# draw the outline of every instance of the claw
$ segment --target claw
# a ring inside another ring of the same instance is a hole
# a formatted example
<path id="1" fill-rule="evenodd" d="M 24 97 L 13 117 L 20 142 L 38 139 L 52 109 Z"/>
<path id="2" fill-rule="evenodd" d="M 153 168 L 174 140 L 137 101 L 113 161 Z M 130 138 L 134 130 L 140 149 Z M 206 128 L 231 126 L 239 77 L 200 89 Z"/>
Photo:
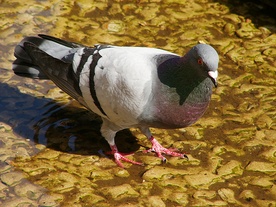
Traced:
<path id="1" fill-rule="evenodd" d="M 185 154 L 183 154 L 183 158 L 187 159 L 187 161 L 189 161 L 189 157 Z"/>
<path id="2" fill-rule="evenodd" d="M 162 163 L 165 163 L 163 164 L 167 163 L 167 160 L 164 156 L 162 159 Z"/>

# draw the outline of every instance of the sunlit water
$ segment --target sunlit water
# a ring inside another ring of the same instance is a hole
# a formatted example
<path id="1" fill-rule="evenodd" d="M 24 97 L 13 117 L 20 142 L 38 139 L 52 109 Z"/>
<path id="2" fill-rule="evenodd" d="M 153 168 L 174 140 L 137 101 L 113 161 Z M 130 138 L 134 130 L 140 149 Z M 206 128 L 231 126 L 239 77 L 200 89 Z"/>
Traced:
<path id="1" fill-rule="evenodd" d="M 134 3 L 121 1 L 108 2 L 94 1 L 18 1 L 1 2 L 0 51 L 1 66 L 0 73 L 0 146 L 1 150 L 0 179 L 0 206 L 170 206 L 276 206 L 276 188 L 275 184 L 276 168 L 275 126 L 276 84 L 276 48 L 275 21 L 260 4 L 238 2 L 231 4 L 221 0 L 216 2 L 199 0 L 194 2 L 188 1 L 169 1 L 148 3 L 140 1 Z M 209 109 L 203 117 L 194 125 L 185 129 L 173 130 L 151 129 L 154 135 L 165 147 L 172 147 L 188 153 L 190 159 L 168 158 L 168 163 L 164 164 L 153 154 L 146 154 L 142 152 L 150 146 L 145 137 L 135 128 L 118 133 L 116 140 L 119 150 L 123 152 L 136 152 L 131 158 L 144 163 L 143 167 L 124 163 L 126 169 L 118 168 L 111 157 L 102 154 L 110 149 L 100 134 L 101 120 L 95 115 L 90 113 L 58 89 L 49 81 L 32 80 L 14 76 L 11 67 L 14 46 L 25 36 L 44 33 L 89 45 L 97 43 L 156 47 L 182 54 L 199 41 L 204 41 L 214 46 L 220 54 L 219 87 L 215 89 Z"/>

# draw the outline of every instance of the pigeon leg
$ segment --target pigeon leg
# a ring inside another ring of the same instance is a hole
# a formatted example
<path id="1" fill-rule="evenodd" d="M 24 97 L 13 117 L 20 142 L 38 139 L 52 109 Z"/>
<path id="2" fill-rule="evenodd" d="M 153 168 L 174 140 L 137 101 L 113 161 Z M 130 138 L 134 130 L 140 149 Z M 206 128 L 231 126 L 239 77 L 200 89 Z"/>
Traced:
<path id="1" fill-rule="evenodd" d="M 114 139 L 117 131 L 121 130 L 121 128 L 115 125 L 109 121 L 105 119 L 103 119 L 103 123 L 101 128 L 101 132 L 103 136 L 109 144 L 112 151 L 105 154 L 113 154 L 115 161 L 117 164 L 119 166 L 123 168 L 125 168 L 124 167 L 120 160 L 124 160 L 123 161 L 138 165 L 143 165 L 142 163 L 136 162 L 125 157 L 127 154 L 121 153 L 118 150 Z"/>
<path id="2" fill-rule="evenodd" d="M 188 159 L 188 156 L 185 154 L 180 153 L 176 152 L 174 151 L 176 150 L 171 150 L 163 147 L 151 134 L 148 128 L 143 128 L 145 129 L 141 129 L 148 138 L 152 145 L 151 149 L 144 151 L 147 152 L 155 152 L 160 159 L 164 162 L 166 162 L 166 158 L 161 154 L 166 154 L 171 156 L 184 158 Z"/>
<path id="3" fill-rule="evenodd" d="M 138 162 L 136 162 L 127 158 L 122 154 L 124 153 L 120 153 L 118 150 L 116 145 L 110 145 L 111 149 L 111 154 L 115 155 L 114 156 L 115 161 L 117 164 L 119 166 L 123 168 L 124 168 L 124 167 L 120 160 L 124 160 L 123 161 L 138 165 L 143 165 L 142 163 Z"/>

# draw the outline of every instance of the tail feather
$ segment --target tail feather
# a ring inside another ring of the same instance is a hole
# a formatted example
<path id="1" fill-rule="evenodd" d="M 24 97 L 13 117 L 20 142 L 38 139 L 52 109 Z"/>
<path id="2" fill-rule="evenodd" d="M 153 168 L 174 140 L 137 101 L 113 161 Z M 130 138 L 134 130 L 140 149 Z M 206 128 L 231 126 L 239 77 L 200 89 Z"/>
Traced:
<path id="1" fill-rule="evenodd" d="M 78 83 L 74 78 L 74 74 L 72 74 L 73 71 L 71 67 L 71 63 L 67 63 L 64 61 L 57 58 L 53 57 L 45 52 L 35 45 L 31 43 L 25 41 L 24 46 L 24 47 L 26 51 L 30 56 L 30 57 L 33 61 L 35 63 L 41 67 L 40 71 L 42 71 L 45 76 L 52 80 L 56 85 L 69 95 L 78 101 L 85 106 L 87 106 L 82 97 L 81 92 L 79 88 Z M 54 68 L 58 68 L 57 70 Z"/>
<path id="2" fill-rule="evenodd" d="M 14 54 L 17 59 L 13 63 L 12 68 L 15 74 L 26 77 L 44 79 L 48 79 L 48 76 L 43 73 L 40 68 L 37 64 L 33 62 L 33 60 L 30 56 L 25 47 L 25 43 L 31 43 L 36 46 L 41 50 L 53 57 L 61 60 L 66 56 L 73 53 L 77 49 L 73 49 L 83 46 L 78 44 L 64 41 L 60 39 L 45 35 L 38 35 L 38 37 L 32 36 L 24 38 L 15 48 Z"/>
<path id="3" fill-rule="evenodd" d="M 17 59 L 13 62 L 12 67 L 12 68 L 15 74 L 20 76 L 32 78 L 45 79 L 49 79 L 49 77 L 44 74 L 40 69 L 39 66 L 33 64 L 29 62 L 21 60 L 22 59 Z"/>

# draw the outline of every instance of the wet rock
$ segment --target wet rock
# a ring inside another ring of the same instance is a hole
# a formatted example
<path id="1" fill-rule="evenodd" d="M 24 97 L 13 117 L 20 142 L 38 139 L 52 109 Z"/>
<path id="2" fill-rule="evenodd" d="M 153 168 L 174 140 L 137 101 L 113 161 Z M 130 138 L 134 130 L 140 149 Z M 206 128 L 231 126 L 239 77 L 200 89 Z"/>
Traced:
<path id="1" fill-rule="evenodd" d="M 59 179 L 62 181 L 69 182 L 73 184 L 78 182 L 79 178 L 76 176 L 70 173 L 65 172 L 61 172 L 58 176 L 58 180 Z"/>
<path id="2" fill-rule="evenodd" d="M 230 23 L 226 23 L 226 25 L 224 27 L 224 31 L 230 35 L 233 35 L 234 34 L 236 30 L 235 25 Z"/>
<path id="3" fill-rule="evenodd" d="M 180 177 L 178 178 L 173 178 L 165 180 L 160 183 L 159 184 L 159 185 L 164 187 L 167 188 L 171 188 L 176 190 L 176 188 L 178 192 L 184 192 L 188 189 L 184 186 L 188 183 L 184 181 L 182 177 L 180 179 Z"/>
<path id="4" fill-rule="evenodd" d="M 65 206 L 75 206 L 75 204 L 82 206 L 84 205 L 89 206 L 106 206 L 103 204 L 107 202 L 106 201 L 103 197 L 96 194 L 92 188 L 86 187 L 84 188 L 83 188 L 78 192 L 73 195 L 70 199 L 66 199 L 64 203 Z"/>
<path id="5" fill-rule="evenodd" d="M 112 15 L 122 14 L 123 10 L 122 12 L 121 5 L 117 3 L 113 3 L 109 9 L 108 8 L 108 12 L 111 16 Z"/>
<path id="6" fill-rule="evenodd" d="M 172 177 L 176 176 L 187 175 L 185 174 L 190 174 L 192 173 L 192 169 L 190 170 L 182 170 L 165 167 L 155 166 L 145 172 L 142 177 L 144 180 L 148 181 L 152 181 L 165 180 Z"/>
<path id="7" fill-rule="evenodd" d="M 240 198 L 248 202 L 252 200 L 255 200 L 256 196 L 254 194 L 252 190 L 244 190 L 240 193 L 239 198 Z"/>
<path id="8" fill-rule="evenodd" d="M 137 184 L 135 188 L 136 191 L 139 192 L 140 195 L 146 197 L 150 195 L 151 194 L 152 186 L 153 188 L 153 183 L 151 182 L 144 181 L 140 184 Z"/>
<path id="9" fill-rule="evenodd" d="M 276 201 L 274 200 L 270 200 L 256 199 L 256 202 L 258 206 L 276 206 Z"/>
<path id="10" fill-rule="evenodd" d="M 140 156 L 141 161 L 145 164 L 148 165 L 154 166 L 159 165 L 162 163 L 160 159 L 161 158 L 159 158 L 155 156 L 151 156 L 154 154 L 149 153 L 151 154 L 145 155 Z"/>
<path id="11" fill-rule="evenodd" d="M 159 8 L 160 7 L 154 4 L 148 4 L 148 6 L 141 8 L 141 7 L 136 9 L 135 13 L 138 14 L 142 16 L 143 20 L 148 21 L 155 18 L 158 14 Z"/>
<path id="12" fill-rule="evenodd" d="M 119 200 L 126 198 L 135 198 L 139 196 L 139 193 L 132 188 L 131 185 L 127 184 L 123 184 L 123 185 L 108 187 L 101 189 L 102 193 L 107 196 L 111 197 L 113 199 L 118 201 Z"/>
<path id="13" fill-rule="evenodd" d="M 54 99 L 60 99 L 60 98 L 64 99 L 64 97 L 68 96 L 58 88 L 51 88 L 53 89 L 49 89 L 46 95 L 47 98 Z"/>
<path id="14" fill-rule="evenodd" d="M 27 149 L 23 147 L 18 147 L 16 151 L 16 156 L 17 158 L 30 159 L 31 156 L 30 155 Z"/>
<path id="15" fill-rule="evenodd" d="M 219 200 L 215 200 L 218 194 L 216 191 L 204 190 L 197 190 L 193 195 L 194 200 L 192 200 L 193 207 L 194 206 L 226 206 L 228 205 L 226 201 Z"/>
<path id="16" fill-rule="evenodd" d="M 0 178 L 3 183 L 9 186 L 13 186 L 19 183 L 25 176 L 24 177 L 23 173 L 19 172 L 14 171 L 16 172 L 10 172 L 0 175 Z"/>
<path id="17" fill-rule="evenodd" d="M 116 20 L 118 21 L 111 21 L 106 24 L 103 25 L 103 27 L 107 29 L 108 32 L 115 33 L 124 33 L 124 23 L 122 21 Z"/>
<path id="18" fill-rule="evenodd" d="M 238 205 L 242 204 L 240 202 L 236 200 L 234 191 L 232 189 L 226 188 L 222 188 L 218 190 L 218 194 L 221 198 L 223 200 L 230 204 L 234 204 Z"/>
<path id="19" fill-rule="evenodd" d="M 38 199 L 41 195 L 45 193 L 46 189 L 44 189 L 41 187 L 30 183 L 29 181 L 25 180 L 24 181 L 14 187 L 14 192 L 15 192 L 17 196 L 24 197 L 26 197 L 32 200 L 34 200 Z"/>
<path id="20" fill-rule="evenodd" d="M 272 175 L 276 173 L 276 170 L 275 163 L 266 162 L 254 161 L 250 163 L 246 168 L 247 171 L 261 172 L 267 174 L 272 174 Z"/>
<path id="21" fill-rule="evenodd" d="M 252 38 L 256 35 L 260 35 L 261 33 L 260 31 L 256 29 L 254 25 L 250 22 L 242 22 L 240 27 L 241 28 L 237 30 L 236 33 L 239 37 L 244 38 Z"/>
<path id="22" fill-rule="evenodd" d="M 263 114 L 257 119 L 256 124 L 259 128 L 270 128 L 274 122 L 273 121 L 271 117 L 266 114 Z"/>
<path id="23" fill-rule="evenodd" d="M 68 15 L 71 11 L 74 4 L 74 2 L 70 1 L 62 1 L 64 2 L 60 2 L 54 3 L 51 7 L 51 11 L 53 16 L 63 16 Z"/>
<path id="24" fill-rule="evenodd" d="M 266 49 L 264 52 L 263 50 L 263 54 L 269 57 L 274 58 L 276 57 L 276 48 L 270 48 Z"/>
<path id="25" fill-rule="evenodd" d="M 251 185 L 259 186 L 259 187 L 271 189 L 274 184 L 273 182 L 273 178 L 269 177 L 257 177 L 253 179 L 250 182 Z"/>
<path id="26" fill-rule="evenodd" d="M 208 199 L 212 199 L 216 197 L 216 192 L 214 191 L 203 190 L 200 190 L 196 191 L 193 195 L 194 198 L 201 199 L 201 198 Z"/>
<path id="27" fill-rule="evenodd" d="M 129 172 L 127 171 L 128 170 L 122 169 L 117 168 L 113 170 L 113 173 L 118 177 L 120 177 L 125 178 L 130 176 Z"/>
<path id="28" fill-rule="evenodd" d="M 166 207 L 166 205 L 163 201 L 159 196 L 150 196 L 147 201 L 147 202 L 146 206 L 157 207 Z"/>
<path id="29" fill-rule="evenodd" d="M 208 189 L 209 186 L 220 180 L 220 177 L 207 171 L 202 171 L 197 174 L 189 175 L 184 176 L 185 180 L 189 183 L 188 184 L 195 188 Z"/>
<path id="30" fill-rule="evenodd" d="M 39 206 L 44 207 L 55 207 L 59 205 L 57 204 L 63 200 L 63 196 L 59 194 L 53 194 L 51 195 L 45 194 L 41 196 L 38 201 Z"/>
<path id="31" fill-rule="evenodd" d="M 71 162 L 70 161 L 74 156 L 75 155 L 69 154 L 61 154 L 59 157 L 59 161 L 67 163 Z"/>
<path id="32" fill-rule="evenodd" d="M 276 163 L 276 147 L 271 147 L 271 148 L 265 151 L 261 154 L 261 156 L 270 161 Z"/>
<path id="33" fill-rule="evenodd" d="M 5 161 L 7 157 L 10 157 L 8 156 L 0 156 L 1 163 L 0 164 L 0 173 L 2 174 L 7 172 L 11 170 L 11 165 L 8 164 L 3 161 Z"/>
<path id="34" fill-rule="evenodd" d="M 22 198 L 18 197 L 20 198 L 16 197 L 18 198 L 14 198 L 4 201 L 1 205 L 1 207 L 10 207 L 14 206 L 19 207 L 36 207 L 37 205 L 38 204 L 34 201 L 30 200 L 26 198 Z"/>
<path id="35" fill-rule="evenodd" d="M 243 17 L 236 14 L 230 13 L 228 15 L 227 13 L 224 17 L 224 20 L 225 18 L 228 22 L 230 19 L 231 22 L 237 25 L 239 22 L 240 24 L 243 19 L 244 21 L 244 18 Z"/>
<path id="36" fill-rule="evenodd" d="M 182 206 L 186 206 L 189 202 L 189 201 L 187 193 L 175 192 L 176 193 L 171 193 L 168 198 L 169 201 L 170 199 L 170 201 Z"/>
<path id="37" fill-rule="evenodd" d="M 217 156 L 212 156 L 209 161 L 209 164 L 207 169 L 205 169 L 215 174 L 217 174 L 217 169 L 220 167 L 223 160 L 221 157 Z M 219 153 L 221 152 L 217 151 L 217 149 L 214 151 L 213 152 Z"/>
<path id="38" fill-rule="evenodd" d="M 85 164 L 80 166 L 77 168 L 73 168 L 67 171 L 70 172 L 71 172 L 80 176 L 90 177 L 92 172 L 96 171 L 100 171 L 101 169 L 97 166 L 94 165 L 90 163 L 89 164 Z M 96 174 L 95 175 L 97 178 Z"/>
<path id="39" fill-rule="evenodd" d="M 223 120 L 221 118 L 217 117 L 211 117 L 207 118 L 202 118 L 198 123 L 204 128 L 210 128 L 210 129 L 219 127 L 220 126 L 223 124 Z"/>
<path id="40" fill-rule="evenodd" d="M 205 199 L 196 199 L 192 201 L 192 206 L 228 206 L 228 203 L 224 201 L 220 200 L 214 200 L 210 201 Z"/>
<path id="41" fill-rule="evenodd" d="M 240 162 L 235 160 L 232 160 L 230 161 L 224 165 L 220 167 L 217 171 L 218 175 L 224 177 L 222 178 L 228 179 L 235 176 L 242 175 L 243 173 L 243 168 L 242 170 L 241 164 Z"/>
<path id="42" fill-rule="evenodd" d="M 2 192 L 9 187 L 1 182 L 0 185 L 0 192 Z"/>
<path id="43" fill-rule="evenodd" d="M 60 154 L 60 152 L 53 150 L 52 150 L 48 148 L 44 151 L 39 153 L 36 157 L 38 159 L 56 159 Z"/>
<path id="44" fill-rule="evenodd" d="M 111 172 L 102 170 L 95 170 L 91 172 L 90 177 L 91 178 L 95 181 L 98 180 L 108 180 L 113 179 L 114 176 L 113 176 Z"/>
<path id="45" fill-rule="evenodd" d="M 237 143 L 241 143 L 243 141 L 252 139 L 252 138 L 255 133 L 256 129 L 255 127 L 251 127 L 249 128 L 237 128 L 233 130 L 228 130 L 228 131 L 224 133 L 227 134 L 228 139 L 229 139 L 234 142 Z M 236 152 L 239 152 L 239 150 L 236 150 Z"/>
<path id="46" fill-rule="evenodd" d="M 11 131 L 12 129 L 12 127 L 4 123 L 1 123 L 0 121 L 0 129 L 4 129 L 4 131 Z"/>

